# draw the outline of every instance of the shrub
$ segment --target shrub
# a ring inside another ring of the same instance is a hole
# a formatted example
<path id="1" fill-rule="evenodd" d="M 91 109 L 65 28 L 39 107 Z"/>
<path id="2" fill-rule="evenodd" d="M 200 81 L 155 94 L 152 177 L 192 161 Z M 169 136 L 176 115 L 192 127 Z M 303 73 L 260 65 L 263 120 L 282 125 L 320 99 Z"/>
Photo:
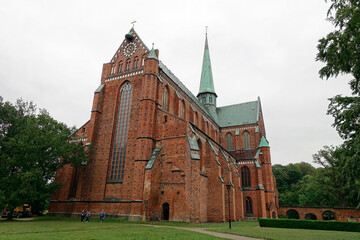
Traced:
<path id="1" fill-rule="evenodd" d="M 304 220 L 296 219 L 275 219 L 261 218 L 259 222 L 260 227 L 264 227 L 285 228 L 307 229 L 324 230 L 345 231 L 354 232 L 360 232 L 360 223 L 356 222 L 331 221 Z"/>

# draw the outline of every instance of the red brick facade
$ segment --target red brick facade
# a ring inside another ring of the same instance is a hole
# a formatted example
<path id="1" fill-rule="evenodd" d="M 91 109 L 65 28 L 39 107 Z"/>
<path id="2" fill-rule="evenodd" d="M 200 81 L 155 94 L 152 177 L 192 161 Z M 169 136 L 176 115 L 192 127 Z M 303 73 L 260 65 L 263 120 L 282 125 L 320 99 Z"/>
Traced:
<path id="1" fill-rule="evenodd" d="M 75 169 L 70 166 L 66 166 L 57 172 L 56 181 L 61 182 L 63 187 L 51 198 L 50 212 L 54 214 L 78 214 L 84 209 L 90 209 L 94 214 L 104 209 L 108 216 L 123 217 L 133 220 L 149 220 L 168 219 L 174 221 L 199 222 L 226 221 L 229 216 L 227 183 L 231 183 L 230 196 L 231 219 L 242 220 L 246 217 L 277 217 L 278 203 L 276 185 L 271 166 L 270 149 L 267 143 L 260 101 L 253 102 L 257 107 L 254 111 L 257 117 L 255 122 L 228 126 L 223 126 L 209 112 L 166 67 L 159 59 L 159 52 L 147 48 L 132 28 L 130 37 L 125 39 L 110 62 L 103 65 L 101 84 L 95 92 L 90 120 L 77 131 L 75 140 L 94 147 L 94 161 L 87 165 L 85 169 Z M 126 142 L 125 147 L 122 178 L 116 181 L 110 181 L 110 173 L 114 166 L 114 148 L 117 143 L 118 119 L 122 112 L 121 88 L 127 83 L 132 89 L 130 113 L 126 135 L 121 141 Z M 232 148 L 226 151 L 227 137 L 232 139 Z M 244 148 L 244 141 L 248 141 L 250 147 Z M 128 47 L 131 43 L 135 48 Z M 249 134 L 249 140 L 244 135 Z"/>

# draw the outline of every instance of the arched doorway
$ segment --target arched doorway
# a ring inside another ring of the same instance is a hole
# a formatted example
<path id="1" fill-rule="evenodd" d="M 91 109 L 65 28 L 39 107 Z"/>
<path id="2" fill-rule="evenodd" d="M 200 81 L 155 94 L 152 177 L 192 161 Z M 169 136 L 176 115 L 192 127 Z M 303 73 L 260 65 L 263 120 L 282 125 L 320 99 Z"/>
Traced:
<path id="1" fill-rule="evenodd" d="M 169 220 L 169 204 L 167 203 L 163 203 L 162 208 L 162 220 Z"/>
<path id="2" fill-rule="evenodd" d="M 309 213 L 305 215 L 305 219 L 308 220 L 317 220 L 317 219 L 316 215 L 312 214 L 313 213 Z"/>
<path id="3" fill-rule="evenodd" d="M 292 219 L 299 219 L 299 214 L 296 210 L 292 209 L 291 209 L 286 212 L 287 218 Z"/>
<path id="4" fill-rule="evenodd" d="M 276 214 L 273 210 L 272 214 L 272 218 L 274 218 L 275 220 L 276 216 Z"/>
<path id="5" fill-rule="evenodd" d="M 247 197 L 245 201 L 245 217 L 253 217 L 253 210 L 252 201 L 250 197 Z"/>
<path id="6" fill-rule="evenodd" d="M 328 210 L 324 212 L 323 215 L 323 220 L 335 220 L 336 218 L 336 216 L 334 212 Z"/>

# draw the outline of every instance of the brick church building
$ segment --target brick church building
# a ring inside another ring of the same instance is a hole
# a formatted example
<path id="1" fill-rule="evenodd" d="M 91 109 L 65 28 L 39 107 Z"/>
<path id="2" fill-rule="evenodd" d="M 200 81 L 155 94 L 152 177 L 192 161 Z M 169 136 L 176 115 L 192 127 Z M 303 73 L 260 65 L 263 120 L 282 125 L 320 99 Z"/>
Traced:
<path id="1" fill-rule="evenodd" d="M 148 49 L 132 27 L 109 62 L 103 65 L 100 86 L 95 90 L 90 119 L 73 136 L 73 141 L 92 146 L 94 160 L 84 168 L 77 168 L 67 165 L 57 172 L 55 181 L 61 182 L 62 186 L 52 197 L 49 213 L 60 215 L 77 215 L 84 209 L 90 209 L 92 213 L 99 213 L 103 208 L 108 216 L 128 218 L 130 220 L 164 220 L 194 222 L 227 221 L 230 213 L 232 220 L 242 220 L 252 217 L 278 217 L 278 204 L 276 184 L 272 171 L 269 142 L 267 141 L 260 99 L 228 106 L 218 107 L 211 66 L 208 41 L 206 35 L 199 93 L 195 97 L 160 59 L 158 50 Z"/>

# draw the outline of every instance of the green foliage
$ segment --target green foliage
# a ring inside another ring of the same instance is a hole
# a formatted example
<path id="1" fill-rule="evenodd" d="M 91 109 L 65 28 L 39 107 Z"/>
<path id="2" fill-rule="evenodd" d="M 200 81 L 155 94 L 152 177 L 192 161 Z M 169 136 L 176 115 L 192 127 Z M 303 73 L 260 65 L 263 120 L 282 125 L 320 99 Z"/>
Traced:
<path id="1" fill-rule="evenodd" d="M 54 183 L 55 172 L 61 167 L 66 164 L 72 164 L 78 166 L 90 160 L 88 151 L 80 144 L 69 143 L 69 137 L 73 131 L 64 124 L 58 122 L 52 118 L 46 110 L 42 109 L 38 110 L 32 102 L 25 102 L 19 99 L 15 105 L 8 102 L 4 102 L 0 96 L 0 207 L 1 211 L 8 204 L 7 210 L 10 210 L 25 203 L 31 204 L 33 212 L 38 213 L 46 208 L 50 197 L 59 186 L 59 183 Z"/>
<path id="2" fill-rule="evenodd" d="M 279 194 L 279 202 L 281 206 L 303 206 L 309 204 L 307 202 L 316 201 L 315 197 L 317 197 L 313 195 L 314 192 L 306 195 L 305 189 L 308 188 L 309 192 L 313 186 L 309 184 L 311 177 L 315 174 L 316 170 L 311 164 L 303 162 L 299 163 L 289 164 L 285 166 L 279 165 L 273 165 L 273 172 L 276 179 L 277 187 Z M 299 201 L 301 197 L 302 201 Z M 304 201 L 308 198 L 309 200 Z"/>
<path id="3" fill-rule="evenodd" d="M 355 93 L 359 93 L 360 67 L 360 58 L 359 60 L 360 50 L 359 46 L 360 40 L 360 4 L 358 0 L 330 0 L 331 4 L 329 11 L 328 9 L 327 19 L 335 26 L 335 30 L 331 32 L 325 37 L 319 40 L 318 49 L 318 53 L 316 59 L 318 61 L 324 62 L 326 64 L 319 72 L 320 77 L 328 79 L 333 76 L 337 76 L 340 74 L 351 74 L 354 78 L 351 82 L 351 88 Z"/>
<path id="4" fill-rule="evenodd" d="M 264 218 L 259 220 L 260 227 L 284 228 L 306 229 L 325 230 L 343 231 L 354 232 L 360 232 L 360 223 L 356 222 L 333 221 L 324 221 L 310 220 L 288 219 L 270 219 Z"/>
<path id="5" fill-rule="evenodd" d="M 277 165 L 273 165 L 273 172 L 276 179 L 279 196 L 279 200 L 280 206 L 300 206 L 317 207 L 321 206 L 336 207 L 355 207 L 359 204 L 358 194 L 360 190 L 359 182 L 352 182 L 343 173 L 343 162 L 339 158 L 338 149 L 333 147 L 324 147 L 324 149 L 319 151 L 317 154 L 314 154 L 314 162 L 322 166 L 316 169 L 307 163 L 300 163 L 285 165 L 287 166 Z"/>
<path id="6" fill-rule="evenodd" d="M 330 0 L 331 6 L 327 15 L 329 21 L 334 25 L 335 30 L 323 38 L 319 40 L 318 49 L 316 60 L 326 64 L 319 72 L 320 77 L 327 79 L 331 77 L 335 77 L 341 74 L 348 74 L 353 78 L 348 82 L 352 91 L 352 96 L 346 96 L 338 95 L 330 99 L 330 103 L 328 109 L 328 114 L 334 117 L 334 125 L 340 136 L 344 139 L 344 143 L 336 150 L 337 159 L 341 160 L 341 166 L 338 168 L 347 179 L 346 180 L 349 184 L 357 186 L 360 180 L 360 168 L 358 165 L 358 159 L 360 159 L 360 57 L 360 2 L 357 0 Z M 350 194 L 356 195 L 354 191 Z"/>

